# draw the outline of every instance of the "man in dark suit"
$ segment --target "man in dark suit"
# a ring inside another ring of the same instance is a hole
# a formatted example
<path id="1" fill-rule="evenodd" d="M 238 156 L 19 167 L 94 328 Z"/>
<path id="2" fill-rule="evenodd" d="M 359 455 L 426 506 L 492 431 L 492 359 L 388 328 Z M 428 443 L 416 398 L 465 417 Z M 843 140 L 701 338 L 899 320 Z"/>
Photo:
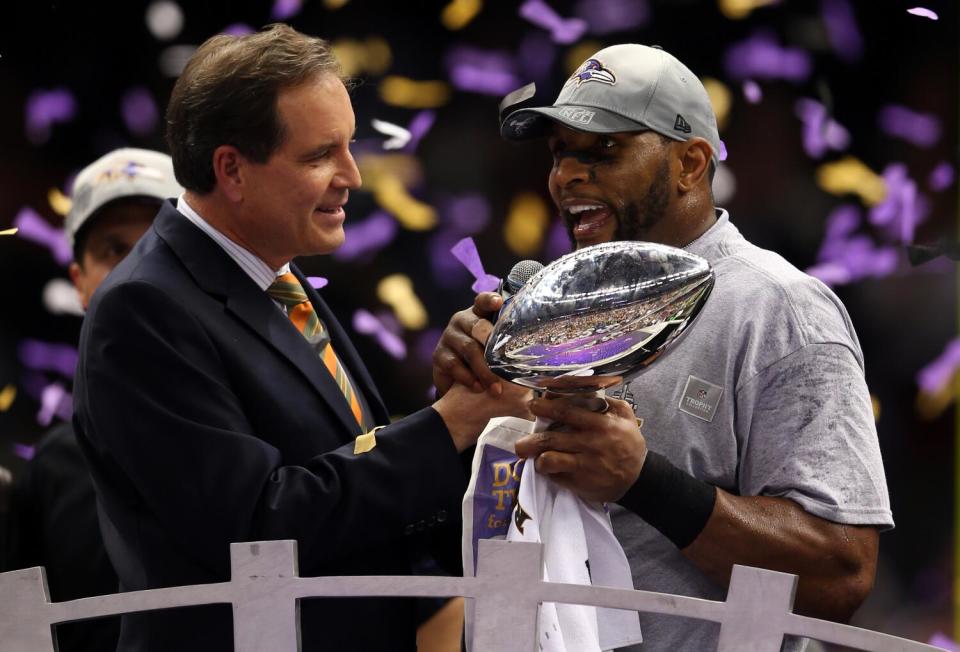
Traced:
<path id="1" fill-rule="evenodd" d="M 77 431 L 96 484 L 105 544 L 125 590 L 225 581 L 229 575 L 229 544 L 236 541 L 297 539 L 302 575 L 406 574 L 425 533 L 454 527 L 466 481 L 458 453 L 471 446 L 490 416 L 526 412 L 526 394 L 511 390 L 498 397 L 457 386 L 430 407 L 373 432 L 390 421 L 370 375 L 331 312 L 291 261 L 295 256 L 333 252 L 343 241 L 344 203 L 361 180 L 349 148 L 356 122 L 336 61 L 325 42 L 276 26 L 246 37 L 216 36 L 201 46 L 187 64 L 172 93 L 167 113 L 168 137 L 176 174 L 186 193 L 164 204 L 151 229 L 95 294 L 82 332 L 75 394 Z M 415 604 L 401 599 L 306 600 L 301 611 L 303 649 L 414 650 Z M 229 605 L 125 615 L 120 650 L 231 650 Z"/>

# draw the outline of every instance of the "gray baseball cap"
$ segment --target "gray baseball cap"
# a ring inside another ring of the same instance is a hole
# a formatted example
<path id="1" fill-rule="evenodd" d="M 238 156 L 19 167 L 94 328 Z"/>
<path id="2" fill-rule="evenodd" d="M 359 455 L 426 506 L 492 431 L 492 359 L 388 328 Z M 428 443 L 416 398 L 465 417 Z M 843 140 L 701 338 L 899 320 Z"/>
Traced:
<path id="1" fill-rule="evenodd" d="M 180 195 L 184 190 L 175 179 L 171 157 L 161 152 L 134 148 L 123 148 L 112 151 L 98 159 L 79 172 L 73 184 L 71 208 L 65 219 L 64 233 L 69 245 L 73 248 L 76 235 L 95 213 L 114 200 L 131 197 L 144 197 L 162 200 Z"/>
<path id="2" fill-rule="evenodd" d="M 604 48 L 588 58 L 566 82 L 552 106 L 520 109 L 508 114 L 501 125 L 501 134 L 506 140 L 519 141 L 542 136 L 552 120 L 573 129 L 595 133 L 612 133 L 651 130 L 673 139 L 681 141 L 700 136 L 712 145 L 714 163 L 719 164 L 720 141 L 714 112 L 707 93 L 702 83 L 682 62 L 660 48 L 634 44 L 621 44 Z"/>

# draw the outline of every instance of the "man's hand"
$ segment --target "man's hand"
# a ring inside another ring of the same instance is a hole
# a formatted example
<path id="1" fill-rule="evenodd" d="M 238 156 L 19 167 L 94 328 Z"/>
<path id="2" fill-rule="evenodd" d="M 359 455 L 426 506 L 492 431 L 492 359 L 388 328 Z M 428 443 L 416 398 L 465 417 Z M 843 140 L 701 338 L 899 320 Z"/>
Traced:
<path id="1" fill-rule="evenodd" d="M 503 299 L 498 293 L 487 292 L 476 295 L 473 307 L 454 313 L 433 353 L 433 379 L 439 396 L 443 396 L 455 382 L 478 392 L 488 390 L 496 397 L 503 392 L 503 384 L 500 378 L 491 372 L 484 359 L 484 346 L 493 328 L 490 318 L 502 305 Z"/>
<path id="2" fill-rule="evenodd" d="M 490 419 L 503 416 L 513 416 L 530 419 L 531 415 L 528 406 L 532 394 L 530 390 L 511 383 L 504 383 L 500 397 L 486 392 L 475 392 L 458 383 L 454 383 L 444 395 L 433 404 L 433 408 L 438 412 L 448 428 L 457 450 L 461 452 L 474 444 Z"/>
<path id="3" fill-rule="evenodd" d="M 536 458 L 536 471 L 550 476 L 558 484 L 571 490 L 586 501 L 611 502 L 618 500 L 636 481 L 647 454 L 646 443 L 630 405 L 621 400 L 607 399 L 610 407 L 606 413 L 596 413 L 577 406 L 574 399 L 561 397 L 553 399 L 536 399 L 530 403 L 532 414 L 554 421 L 550 429 L 520 439 L 516 444 L 516 452 L 522 458 Z"/>

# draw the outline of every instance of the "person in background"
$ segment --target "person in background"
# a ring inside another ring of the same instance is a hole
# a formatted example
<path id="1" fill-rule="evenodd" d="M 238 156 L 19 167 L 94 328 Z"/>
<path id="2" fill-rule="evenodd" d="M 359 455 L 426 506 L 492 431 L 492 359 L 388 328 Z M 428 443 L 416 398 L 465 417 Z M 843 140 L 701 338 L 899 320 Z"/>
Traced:
<path id="1" fill-rule="evenodd" d="M 532 412 L 565 425 L 566 431 L 550 430 L 517 442 L 517 454 L 536 459 L 536 469 L 588 500 L 610 502 L 613 528 L 629 559 L 636 589 L 723 600 L 734 563 L 798 574 L 797 611 L 818 617 L 846 622 L 870 592 L 876 571 L 879 530 L 894 526 L 860 346 L 844 306 L 832 291 L 779 256 L 747 242 L 725 211 L 714 206 L 711 184 L 721 146 L 713 111 L 704 86 L 684 64 L 660 48 L 621 43 L 589 57 L 566 82 L 553 106 L 517 109 L 506 116 L 500 131 L 506 140 L 544 140 L 554 157 L 548 178 L 549 192 L 576 248 L 620 240 L 642 240 L 678 247 L 707 259 L 716 275 L 715 287 L 697 319 L 663 357 L 621 389 L 634 403 L 612 399 L 607 414 L 590 413 L 563 399 L 533 401 Z M 441 392 L 453 382 L 490 388 L 503 384 L 484 364 L 482 345 L 493 326 L 486 318 L 502 305 L 497 294 L 483 294 L 451 320 L 434 354 L 434 379 Z M 643 652 L 716 649 L 718 624 L 642 613 Z M 787 639 L 787 650 L 801 649 L 803 642 Z"/>
<path id="2" fill-rule="evenodd" d="M 94 488 L 71 423 L 60 423 L 45 433 L 36 446 L 35 453 L 15 479 L 11 501 L 8 555 L 2 570 L 41 566 L 45 568 L 52 601 L 60 601 L 118 592 L 118 579 L 107 557 L 99 529 Z M 124 148 L 110 152 L 84 168 L 76 177 L 71 195 L 71 209 L 66 218 L 64 232 L 75 257 L 68 270 L 84 311 L 96 290 L 113 268 L 127 255 L 152 222 L 163 199 L 178 195 L 183 189 L 176 183 L 169 155 L 144 149 Z M 116 649 L 119 632 L 119 618 L 112 617 L 55 626 L 60 652 L 111 652 Z"/>

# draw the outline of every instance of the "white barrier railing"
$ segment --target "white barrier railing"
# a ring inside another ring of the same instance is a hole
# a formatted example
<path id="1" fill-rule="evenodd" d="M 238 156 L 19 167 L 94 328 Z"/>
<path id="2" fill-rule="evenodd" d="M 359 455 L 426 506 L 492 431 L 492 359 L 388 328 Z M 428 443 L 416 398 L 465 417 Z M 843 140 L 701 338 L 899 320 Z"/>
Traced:
<path id="1" fill-rule="evenodd" d="M 4 652 L 54 652 L 53 624 L 147 610 L 220 603 L 233 604 L 234 644 L 235 652 L 298 652 L 299 644 L 296 600 L 311 597 L 358 597 L 362 596 L 443 597 L 462 596 L 475 600 L 474 650 L 481 652 L 533 652 L 536 648 L 537 609 L 541 602 L 573 603 L 689 617 L 721 623 L 718 652 L 779 652 L 784 635 L 796 635 L 874 652 L 944 651 L 938 647 L 792 613 L 797 576 L 739 565 L 734 567 L 726 602 L 649 592 L 542 582 L 542 544 L 483 540 L 479 544 L 476 578 L 401 576 L 325 577 L 299 578 L 295 540 L 232 544 L 230 582 L 139 591 L 53 603 L 49 599 L 44 570 L 39 567 L 0 574 L 0 639 Z"/>

